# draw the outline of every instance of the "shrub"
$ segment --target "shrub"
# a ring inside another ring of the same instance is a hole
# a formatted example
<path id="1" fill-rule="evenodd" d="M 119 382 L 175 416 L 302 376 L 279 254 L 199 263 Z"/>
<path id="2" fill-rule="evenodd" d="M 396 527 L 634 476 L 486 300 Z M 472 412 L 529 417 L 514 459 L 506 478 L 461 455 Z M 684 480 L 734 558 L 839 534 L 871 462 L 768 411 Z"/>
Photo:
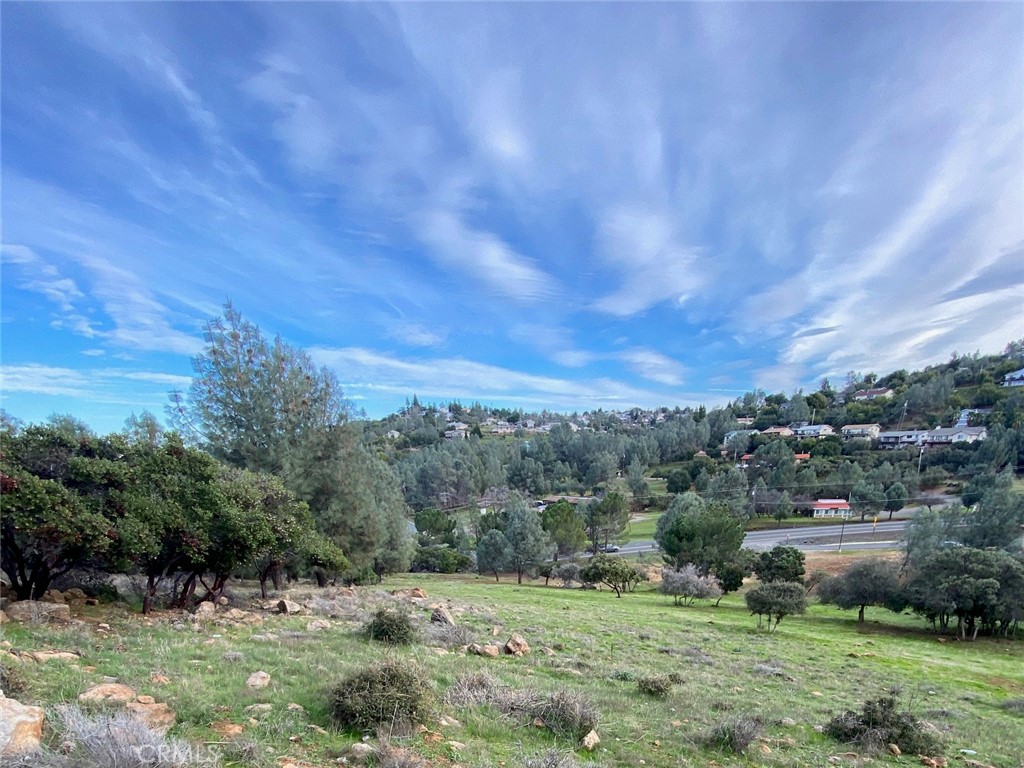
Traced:
<path id="1" fill-rule="evenodd" d="M 373 751 L 373 762 L 374 768 L 431 768 L 431 764 L 421 756 L 409 749 L 397 746 L 385 741 Z"/>
<path id="2" fill-rule="evenodd" d="M 806 595 L 803 585 L 795 582 L 772 582 L 761 585 L 746 593 L 745 598 L 747 606 L 751 613 L 758 615 L 758 627 L 762 627 L 762 619 L 767 616 L 769 632 L 774 631 L 785 616 L 793 614 L 803 614 L 806 609 Z"/>
<path id="3" fill-rule="evenodd" d="M 749 716 L 741 716 L 715 726 L 706 738 L 706 742 L 709 746 L 739 754 L 743 753 L 762 735 L 762 725 L 759 719 Z"/>
<path id="4" fill-rule="evenodd" d="M 168 738 L 150 729 L 138 719 L 123 712 L 115 715 L 88 716 L 75 706 L 63 706 L 56 709 L 56 728 L 62 748 L 62 754 L 55 754 L 46 750 L 2 762 L 6 766 L 25 768 L 189 768 L 203 764 L 203 756 L 193 747 L 181 741 Z"/>
<path id="5" fill-rule="evenodd" d="M 0 663 L 0 689 L 11 698 L 16 698 L 27 690 L 27 684 L 25 679 L 21 672 L 17 667 L 11 666 L 5 663 Z"/>
<path id="6" fill-rule="evenodd" d="M 721 597 L 722 591 L 714 577 L 700 574 L 694 565 L 688 565 L 680 569 L 666 567 L 662 569 L 659 587 L 659 593 L 672 596 L 675 605 L 689 604 L 695 599 L 706 599 Z"/>
<path id="7" fill-rule="evenodd" d="M 887 696 L 865 702 L 860 712 L 848 710 L 832 719 L 825 728 L 825 733 L 840 742 L 851 743 L 866 749 L 883 750 L 888 744 L 895 744 L 905 753 L 931 755 L 937 754 L 940 747 L 938 740 L 910 711 L 900 711 L 896 693 L 892 692 Z"/>
<path id="8" fill-rule="evenodd" d="M 638 679 L 636 674 L 634 672 L 627 670 L 616 670 L 611 674 L 610 679 L 627 682 L 634 682 Z"/>
<path id="9" fill-rule="evenodd" d="M 580 764 L 573 753 L 569 752 L 563 752 L 556 749 L 550 749 L 525 760 L 524 761 L 524 768 L 580 768 Z"/>
<path id="10" fill-rule="evenodd" d="M 463 707 L 486 705 L 496 705 L 510 693 L 511 689 L 498 681 L 495 677 L 488 672 L 470 672 L 462 675 L 449 687 L 444 696 L 444 702 L 450 706 Z M 504 711 L 504 707 L 498 707 Z"/>
<path id="11" fill-rule="evenodd" d="M 581 570 L 579 565 L 575 563 L 564 563 L 554 568 L 551 573 L 551 576 L 562 581 L 562 586 L 567 588 L 571 586 L 573 582 L 580 582 L 580 574 Z"/>
<path id="12" fill-rule="evenodd" d="M 466 627 L 459 625 L 443 624 L 431 623 L 427 631 L 429 641 L 437 645 L 448 648 L 458 648 L 462 646 L 471 644 L 473 639 L 469 631 Z"/>
<path id="13" fill-rule="evenodd" d="M 1005 701 L 1002 704 L 1002 708 L 1012 713 L 1024 715 L 1024 698 L 1018 698 Z"/>
<path id="14" fill-rule="evenodd" d="M 638 690 L 643 694 L 660 697 L 664 697 L 671 693 L 673 686 L 672 681 L 666 676 L 647 676 L 637 679 Z"/>
<path id="15" fill-rule="evenodd" d="M 597 728 L 600 718 L 597 708 L 587 697 L 580 693 L 566 689 L 562 689 L 551 694 L 542 694 L 532 691 L 524 691 L 517 693 L 512 703 L 513 711 L 523 712 L 531 721 L 538 718 L 556 735 L 578 741 L 591 731 Z"/>
<path id="16" fill-rule="evenodd" d="M 384 725 L 397 725 L 410 726 L 423 721 L 429 711 L 432 699 L 430 683 L 421 670 L 414 665 L 391 660 L 387 660 L 374 665 L 343 679 L 331 692 L 332 714 L 335 722 L 346 730 L 369 731 Z"/>
<path id="17" fill-rule="evenodd" d="M 364 627 L 364 632 L 369 639 L 392 645 L 402 645 L 412 643 L 416 637 L 416 630 L 409 615 L 402 611 L 384 607 L 376 610 L 373 616 Z"/>
<path id="18" fill-rule="evenodd" d="M 379 583 L 380 580 L 370 564 L 360 569 L 356 570 L 350 570 L 343 573 L 340 579 L 345 586 L 369 586 Z"/>

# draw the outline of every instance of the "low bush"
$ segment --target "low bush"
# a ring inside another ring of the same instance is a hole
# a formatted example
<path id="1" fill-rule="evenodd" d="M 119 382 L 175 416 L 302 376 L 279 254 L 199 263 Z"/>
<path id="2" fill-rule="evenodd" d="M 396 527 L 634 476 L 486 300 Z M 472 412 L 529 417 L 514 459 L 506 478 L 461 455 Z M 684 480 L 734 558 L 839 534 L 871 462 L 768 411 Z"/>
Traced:
<path id="1" fill-rule="evenodd" d="M 413 751 L 409 749 L 392 744 L 385 740 L 373 751 L 373 768 L 431 768 L 431 763 Z"/>
<path id="2" fill-rule="evenodd" d="M 1002 708 L 1012 713 L 1024 715 L 1024 698 L 1020 698 L 1016 699 L 1005 700 L 1002 704 Z"/>
<path id="3" fill-rule="evenodd" d="M 860 712 L 848 710 L 832 719 L 825 728 L 825 733 L 840 742 L 854 744 L 864 749 L 882 751 L 890 744 L 895 744 L 904 753 L 931 755 L 939 754 L 940 746 L 938 738 L 909 711 L 900 710 L 897 696 L 894 692 L 887 696 L 865 702 Z"/>
<path id="4" fill-rule="evenodd" d="M 475 641 L 466 626 L 457 625 L 432 623 L 427 630 L 427 638 L 430 643 L 450 649 L 468 645 Z"/>
<path id="5" fill-rule="evenodd" d="M 652 696 L 663 697 L 668 696 L 671 692 L 674 684 L 669 680 L 667 676 L 646 676 L 638 679 L 637 684 L 639 691 L 644 694 Z"/>
<path id="6" fill-rule="evenodd" d="M 57 709 L 55 725 L 62 751 L 58 754 L 45 750 L 18 757 L 4 759 L 3 765 L 12 768 L 190 768 L 209 763 L 210 755 L 204 755 L 196 747 L 153 731 L 138 719 L 125 713 L 91 716 L 84 713 L 76 706 L 62 706 Z"/>
<path id="7" fill-rule="evenodd" d="M 0 663 L 0 688 L 9 698 L 16 698 L 27 690 L 27 683 L 21 672 L 17 667 L 9 665 L 5 663 Z"/>
<path id="8" fill-rule="evenodd" d="M 380 726 L 409 726 L 423 722 L 430 710 L 432 699 L 431 685 L 423 672 L 414 664 L 392 660 L 388 660 L 373 665 L 342 680 L 331 692 L 332 717 L 337 725 L 345 730 L 371 731 Z"/>
<path id="9" fill-rule="evenodd" d="M 555 749 L 549 749 L 530 758 L 525 759 L 523 764 L 524 768 L 580 768 L 580 764 L 575 755 L 571 752 L 565 752 Z"/>
<path id="10" fill-rule="evenodd" d="M 416 638 L 416 629 L 410 616 L 406 613 L 399 610 L 384 607 L 376 610 L 372 617 L 364 627 L 364 632 L 369 639 L 392 645 L 406 645 L 412 643 Z"/>
<path id="11" fill-rule="evenodd" d="M 456 707 L 466 707 L 486 705 L 498 705 L 511 694 L 511 688 L 503 684 L 488 672 L 470 672 L 462 675 L 449 687 L 444 696 L 444 704 Z M 498 706 L 500 710 L 505 711 L 505 707 Z"/>
<path id="12" fill-rule="evenodd" d="M 634 672 L 627 670 L 616 670 L 610 675 L 610 679 L 627 682 L 634 682 L 637 680 L 637 676 Z"/>
<path id="13" fill-rule="evenodd" d="M 762 734 L 763 730 L 761 721 L 757 718 L 749 716 L 740 716 L 731 720 L 723 722 L 713 728 L 706 738 L 705 743 L 709 746 L 738 754 L 744 753 Z"/>
<path id="14" fill-rule="evenodd" d="M 556 735 L 578 741 L 591 731 L 597 728 L 600 718 L 599 712 L 591 700 L 579 692 L 563 689 L 550 694 L 543 694 L 528 690 L 515 693 L 512 703 L 512 710 L 523 714 L 530 720 L 539 719 Z"/>

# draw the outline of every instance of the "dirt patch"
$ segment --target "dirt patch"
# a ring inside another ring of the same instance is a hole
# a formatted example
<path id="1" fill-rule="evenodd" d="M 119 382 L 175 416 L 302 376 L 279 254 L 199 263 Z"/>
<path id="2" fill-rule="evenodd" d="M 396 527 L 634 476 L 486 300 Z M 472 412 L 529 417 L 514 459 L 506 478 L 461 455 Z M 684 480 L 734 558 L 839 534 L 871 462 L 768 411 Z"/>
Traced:
<path id="1" fill-rule="evenodd" d="M 805 553 L 805 572 L 809 574 L 818 571 L 825 571 L 830 575 L 838 575 L 846 571 L 853 562 L 870 558 L 881 558 L 893 562 L 902 562 L 903 553 L 898 551 L 880 551 L 872 554 L 862 553 L 852 553 L 852 554 L 829 552 L 811 552 Z"/>

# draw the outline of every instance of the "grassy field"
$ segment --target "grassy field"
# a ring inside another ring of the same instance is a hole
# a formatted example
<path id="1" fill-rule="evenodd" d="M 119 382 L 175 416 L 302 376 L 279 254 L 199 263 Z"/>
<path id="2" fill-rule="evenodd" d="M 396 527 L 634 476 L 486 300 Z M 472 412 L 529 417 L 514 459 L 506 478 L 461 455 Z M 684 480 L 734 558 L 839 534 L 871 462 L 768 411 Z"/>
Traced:
<path id="1" fill-rule="evenodd" d="M 567 688 L 589 697 L 601 712 L 600 747 L 579 757 L 606 766 L 827 766 L 832 756 L 848 766 L 861 762 L 848 746 L 835 743 L 813 729 L 837 713 L 900 686 L 907 706 L 943 731 L 946 755 L 954 759 L 966 748 L 983 764 L 1005 768 L 1024 765 L 1024 717 L 1000 706 L 1006 700 L 1024 698 L 1024 642 L 941 640 L 916 618 L 873 609 L 860 627 L 853 614 L 815 605 L 806 616 L 786 618 L 774 635 L 758 631 L 740 596 L 729 596 L 718 606 L 675 607 L 649 585 L 618 600 L 608 591 L 587 591 L 474 577 L 407 576 L 387 581 L 386 589 L 422 587 L 428 599 L 395 598 L 378 588 L 360 588 L 355 598 L 338 598 L 329 630 L 307 630 L 309 616 L 269 616 L 258 626 L 193 623 L 168 612 L 146 620 L 124 606 L 87 608 L 80 626 L 4 624 L 3 635 L 14 651 L 53 649 L 80 651 L 80 662 L 20 663 L 28 687 L 20 700 L 50 706 L 70 700 L 108 675 L 168 704 L 178 713 L 174 734 L 240 755 L 225 765 L 269 766 L 286 764 L 288 758 L 306 766 L 329 766 L 357 736 L 336 731 L 329 720 L 328 687 L 342 676 L 386 656 L 421 666 L 441 693 L 462 674 L 487 670 L 511 687 L 546 692 Z M 508 719 L 488 707 L 438 707 L 435 715 L 456 718 L 462 724 L 442 726 L 432 717 L 427 732 L 408 737 L 406 746 L 438 765 L 513 767 L 550 746 L 570 751 L 576 746 L 529 722 Z M 437 651 L 428 619 L 433 603 L 445 603 L 473 641 L 503 643 L 513 631 L 522 634 L 534 649 L 530 656 L 490 659 Z M 365 640 L 358 630 L 375 604 L 399 604 L 414 616 L 424 639 L 413 645 L 390 650 Z M 757 716 L 765 724 L 765 739 L 742 757 L 707 747 L 702 741 L 713 726 L 741 715 Z M 678 672 L 683 680 L 665 699 L 641 694 L 631 677 Z M 247 689 L 246 678 L 261 669 L 273 678 L 266 690 Z M 918 764 L 914 757 L 874 756 L 876 764 Z M 235 602 L 248 609 L 254 591 L 236 587 Z M 245 728 L 233 741 L 218 734 L 229 723 Z M 246 708 L 259 702 L 273 705 L 268 713 L 255 713 Z"/>

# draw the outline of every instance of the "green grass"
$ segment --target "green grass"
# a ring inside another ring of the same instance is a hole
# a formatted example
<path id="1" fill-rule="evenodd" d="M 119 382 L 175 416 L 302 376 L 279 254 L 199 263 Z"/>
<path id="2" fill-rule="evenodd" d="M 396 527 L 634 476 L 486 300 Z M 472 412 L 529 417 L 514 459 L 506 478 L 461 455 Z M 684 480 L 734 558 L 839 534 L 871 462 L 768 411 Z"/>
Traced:
<path id="1" fill-rule="evenodd" d="M 488 670 L 510 686 L 550 691 L 565 687 L 585 693 L 601 710 L 601 747 L 590 757 L 606 766 L 636 766 L 641 758 L 651 768 L 706 765 L 823 766 L 830 756 L 850 751 L 813 730 L 832 716 L 900 685 L 911 710 L 946 730 L 946 753 L 953 758 L 960 749 L 977 750 L 976 759 L 998 767 L 1017 765 L 1024 750 L 1024 718 L 1000 707 L 1004 700 L 1024 698 L 1024 642 L 981 640 L 975 643 L 941 642 L 915 617 L 869 608 L 867 623 L 858 626 L 854 614 L 814 605 L 806 616 L 786 618 L 774 635 L 758 632 L 739 595 L 728 596 L 720 606 L 675 607 L 649 585 L 618 600 L 609 592 L 573 590 L 473 577 L 406 576 L 387 581 L 386 588 L 422 586 L 431 598 L 411 610 L 421 628 L 426 627 L 432 601 L 450 601 L 457 619 L 478 642 L 502 641 L 519 631 L 535 650 L 528 657 L 490 659 L 437 653 L 423 642 L 393 650 L 366 641 L 359 632 L 368 604 L 323 632 L 306 633 L 306 617 L 268 617 L 260 627 L 172 628 L 173 614 L 149 621 L 118 608 L 91 609 L 82 627 L 4 625 L 4 637 L 17 649 L 80 649 L 81 664 L 23 665 L 30 688 L 21 700 L 49 706 L 71 700 L 106 674 L 170 704 L 179 714 L 174 734 L 198 742 L 220 742 L 210 723 L 226 720 L 247 726 L 244 737 L 255 739 L 270 766 L 284 755 L 325 766 L 358 736 L 331 729 L 326 689 L 343 675 L 383 657 L 414 660 L 426 670 L 440 693 L 464 672 Z M 426 724 L 443 739 L 413 735 L 406 744 L 439 765 L 519 766 L 524 757 L 550 747 L 573 748 L 542 728 L 507 720 L 486 707 L 438 710 L 463 722 L 460 728 Z M 700 746 L 705 735 L 721 721 L 743 714 L 757 715 L 766 723 L 768 753 L 755 748 L 749 757 L 737 757 Z M 679 672 L 684 680 L 665 698 L 645 697 L 628 678 Z M 269 671 L 273 680 L 265 691 L 248 691 L 244 680 L 255 670 Z M 298 634 L 275 641 L 252 640 L 254 634 L 292 630 Z M 251 715 L 244 707 L 261 701 L 274 704 L 268 715 Z M 384 599 L 377 588 L 361 588 L 358 595 L 376 603 Z M 754 666 L 768 662 L 782 670 L 782 676 L 760 674 Z M 245 654 L 241 662 L 224 661 L 228 650 Z M 94 621 L 110 622 L 110 634 L 96 632 Z M 466 747 L 456 755 L 445 741 L 461 741 Z M 908 764 L 889 757 L 877 757 L 876 764 Z M 150 682 L 154 673 L 169 677 L 166 686 Z M 538 651 L 543 646 L 559 649 L 550 657 Z M 781 718 L 793 718 L 798 725 L 783 728 Z M 290 701 L 302 705 L 304 712 L 288 711 Z"/>

